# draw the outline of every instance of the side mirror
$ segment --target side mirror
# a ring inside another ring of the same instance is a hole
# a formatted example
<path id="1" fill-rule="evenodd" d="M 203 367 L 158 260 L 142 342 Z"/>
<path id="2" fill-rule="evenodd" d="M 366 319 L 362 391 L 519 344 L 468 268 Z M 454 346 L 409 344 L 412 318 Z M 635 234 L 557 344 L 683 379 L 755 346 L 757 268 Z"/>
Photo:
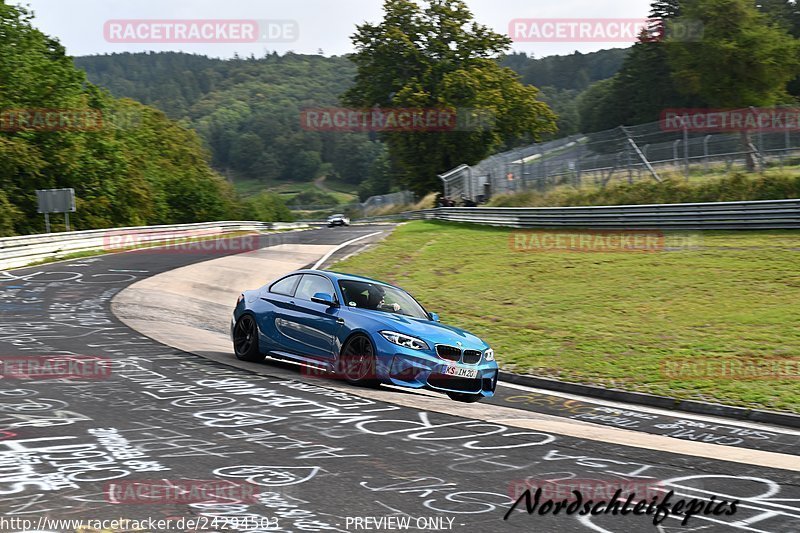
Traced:
<path id="1" fill-rule="evenodd" d="M 429 315 L 431 321 L 438 322 L 440 321 L 440 318 L 438 314 L 436 313 L 430 312 Z"/>
<path id="2" fill-rule="evenodd" d="M 337 305 L 332 295 L 325 293 L 316 293 L 311 299 L 311 301 L 322 304 L 332 307 Z"/>

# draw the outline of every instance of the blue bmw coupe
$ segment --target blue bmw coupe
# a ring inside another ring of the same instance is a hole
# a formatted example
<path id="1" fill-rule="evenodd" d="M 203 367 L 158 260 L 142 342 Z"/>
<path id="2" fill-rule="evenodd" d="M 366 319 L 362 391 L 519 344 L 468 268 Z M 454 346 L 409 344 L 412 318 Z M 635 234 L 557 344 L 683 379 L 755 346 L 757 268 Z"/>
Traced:
<path id="1" fill-rule="evenodd" d="M 498 372 L 493 350 L 481 339 L 463 330 L 441 324 L 437 315 L 426 311 L 414 298 L 400 288 L 368 278 L 328 271 L 300 270 L 285 276 L 257 290 L 247 291 L 240 296 L 232 317 L 231 334 L 236 357 L 246 361 L 261 361 L 266 356 L 304 363 L 358 385 L 375 386 L 384 383 L 413 388 L 426 388 L 447 393 L 454 401 L 473 402 L 494 395 Z"/>

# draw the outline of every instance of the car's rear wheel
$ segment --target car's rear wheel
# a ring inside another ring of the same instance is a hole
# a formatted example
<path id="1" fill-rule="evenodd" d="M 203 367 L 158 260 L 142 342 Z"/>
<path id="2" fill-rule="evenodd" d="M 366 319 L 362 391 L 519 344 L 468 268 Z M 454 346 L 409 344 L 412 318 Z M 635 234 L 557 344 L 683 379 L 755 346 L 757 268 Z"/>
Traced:
<path id="1" fill-rule="evenodd" d="M 465 393 L 449 392 L 448 395 L 451 399 L 458 402 L 467 403 L 474 403 L 480 401 L 484 396 L 480 394 L 471 394 Z"/>
<path id="2" fill-rule="evenodd" d="M 340 376 L 348 382 L 356 385 L 374 387 L 380 384 L 376 372 L 376 360 L 375 351 L 371 341 L 364 335 L 355 335 L 348 340 L 344 346 L 338 361 L 337 372 Z"/>
<path id="3" fill-rule="evenodd" d="M 241 316 L 234 326 L 233 340 L 235 356 L 240 360 L 255 362 L 263 360 L 264 356 L 260 353 L 258 341 L 258 332 L 255 320 L 251 315 L 246 314 Z"/>

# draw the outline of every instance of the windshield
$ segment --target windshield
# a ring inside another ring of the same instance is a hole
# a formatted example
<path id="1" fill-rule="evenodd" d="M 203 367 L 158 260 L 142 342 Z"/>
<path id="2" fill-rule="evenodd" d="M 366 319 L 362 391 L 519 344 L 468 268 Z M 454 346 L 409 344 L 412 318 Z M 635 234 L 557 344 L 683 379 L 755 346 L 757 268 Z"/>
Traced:
<path id="1" fill-rule="evenodd" d="M 424 309 L 407 293 L 397 288 L 368 282 L 349 280 L 340 280 L 339 285 L 343 295 L 346 306 L 380 311 L 418 318 L 429 319 Z"/>

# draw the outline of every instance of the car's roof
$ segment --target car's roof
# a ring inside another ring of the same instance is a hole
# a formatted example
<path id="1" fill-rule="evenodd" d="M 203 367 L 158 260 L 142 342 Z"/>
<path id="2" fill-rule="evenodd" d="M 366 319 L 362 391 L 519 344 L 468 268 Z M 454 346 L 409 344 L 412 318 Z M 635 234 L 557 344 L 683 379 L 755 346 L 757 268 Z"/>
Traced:
<path id="1" fill-rule="evenodd" d="M 386 286 L 395 287 L 395 286 L 385 282 L 362 276 L 334 271 L 304 269 L 306 270 L 300 270 L 294 273 L 311 273 L 324 274 L 335 280 L 349 280 L 366 282 L 378 284 Z"/>

